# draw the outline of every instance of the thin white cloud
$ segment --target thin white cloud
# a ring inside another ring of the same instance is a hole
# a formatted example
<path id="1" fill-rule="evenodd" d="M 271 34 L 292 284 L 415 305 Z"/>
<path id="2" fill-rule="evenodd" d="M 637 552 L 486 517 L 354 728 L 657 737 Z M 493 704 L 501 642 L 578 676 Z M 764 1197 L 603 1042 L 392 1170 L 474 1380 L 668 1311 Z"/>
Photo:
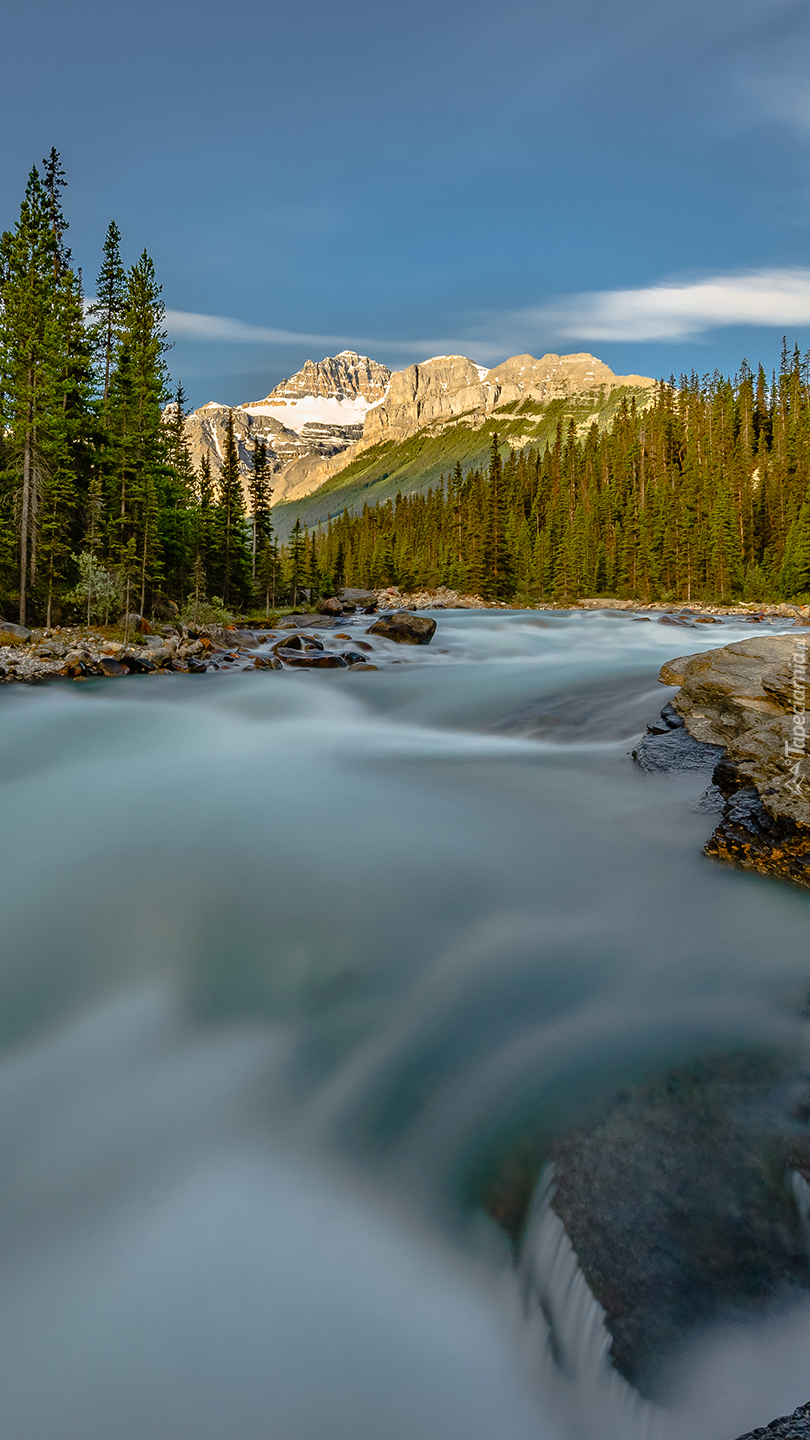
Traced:
<path id="1" fill-rule="evenodd" d="M 304 345 L 316 349 L 325 347 L 329 352 L 349 348 L 373 355 L 382 351 L 399 353 L 422 360 L 435 354 L 467 354 L 471 346 L 480 358 L 493 358 L 503 356 L 503 345 L 493 340 L 449 339 L 409 339 L 371 338 L 348 335 L 324 335 L 294 332 L 256 325 L 230 318 L 167 309 L 165 319 L 170 339 L 196 342 L 277 345 Z"/>
<path id="2" fill-rule="evenodd" d="M 555 333 L 565 339 L 621 341 L 682 340 L 716 328 L 741 325 L 784 328 L 810 325 L 810 268 L 764 269 L 737 275 L 720 275 L 689 283 L 664 282 L 641 289 L 594 292 L 570 296 L 557 304 L 519 313 L 521 329 Z"/>
<path id="3" fill-rule="evenodd" d="M 810 325 L 810 268 L 763 269 L 736 275 L 719 275 L 691 282 L 662 282 L 644 288 L 574 294 L 548 305 L 482 316 L 463 338 L 404 339 L 303 333 L 255 325 L 231 318 L 170 310 L 165 315 L 171 339 L 200 342 L 304 346 L 327 354 L 350 348 L 368 354 L 401 354 L 403 359 L 421 361 L 435 354 L 460 354 L 491 363 L 526 349 L 537 353 L 570 341 L 597 343 L 601 341 L 682 341 L 717 328 L 743 325 L 787 330 Z"/>
<path id="4" fill-rule="evenodd" d="M 208 342 L 222 342 L 272 344 L 306 343 L 316 345 L 332 345 L 341 343 L 341 337 L 334 336 L 302 334 L 274 328 L 259 326 L 231 318 L 167 309 L 165 317 L 167 329 L 172 339 Z"/>

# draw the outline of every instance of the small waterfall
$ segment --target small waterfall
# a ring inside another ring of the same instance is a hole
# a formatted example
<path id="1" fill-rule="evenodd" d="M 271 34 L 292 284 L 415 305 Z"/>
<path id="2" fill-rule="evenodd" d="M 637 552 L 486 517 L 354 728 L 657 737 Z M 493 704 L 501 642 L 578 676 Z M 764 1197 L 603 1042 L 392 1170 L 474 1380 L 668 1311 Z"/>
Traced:
<path id="1" fill-rule="evenodd" d="M 605 1312 L 591 1293 L 563 1225 L 550 1206 L 555 1192 L 553 1166 L 547 1166 L 540 1178 L 527 1227 L 518 1270 L 522 1300 L 527 1323 L 529 1354 L 545 1403 L 553 1402 L 566 1440 L 591 1440 L 597 1433 L 601 1440 L 666 1440 L 666 1417 L 664 1412 L 642 1400 L 638 1393 L 614 1370 L 609 1357 L 611 1336 L 605 1322 Z"/>
<path id="2" fill-rule="evenodd" d="M 807 1238 L 810 1243 L 810 1185 L 798 1171 L 792 1171 L 790 1177 L 790 1184 L 795 1198 L 800 1219 Z"/>

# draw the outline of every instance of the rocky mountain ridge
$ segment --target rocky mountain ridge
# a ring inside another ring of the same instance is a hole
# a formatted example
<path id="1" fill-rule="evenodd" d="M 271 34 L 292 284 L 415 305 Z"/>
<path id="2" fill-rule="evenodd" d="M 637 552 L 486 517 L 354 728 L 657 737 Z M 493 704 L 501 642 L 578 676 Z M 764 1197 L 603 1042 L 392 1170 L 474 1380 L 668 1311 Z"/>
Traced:
<path id="1" fill-rule="evenodd" d="M 263 400 L 246 402 L 232 409 L 241 476 L 246 487 L 253 467 L 253 456 L 258 439 L 266 441 L 273 478 L 274 502 L 286 497 L 285 474 L 296 461 L 309 460 L 310 464 L 337 454 L 362 436 L 364 417 L 369 407 L 385 396 L 391 373 L 387 367 L 349 350 L 316 363 L 309 359 L 298 373 L 275 387 Z M 215 480 L 221 469 L 226 428 L 231 407 L 211 402 L 190 414 L 186 421 L 186 439 L 196 468 L 207 452 Z"/>
<path id="2" fill-rule="evenodd" d="M 393 373 L 379 363 L 351 350 L 315 363 L 309 359 L 296 375 L 276 386 L 264 400 L 248 402 L 232 410 L 242 475 L 247 485 L 256 441 L 265 438 L 273 476 L 274 504 L 308 496 L 375 447 L 401 443 L 416 435 L 437 436 L 454 425 L 477 431 L 495 416 L 509 421 L 509 444 L 527 444 L 536 439 L 536 419 L 554 401 L 592 397 L 594 418 L 610 393 L 624 387 L 652 395 L 655 381 L 643 376 L 618 376 L 591 354 L 516 356 L 489 370 L 462 356 L 439 356 Z M 221 467 L 228 407 L 212 402 L 187 417 L 186 432 L 195 466 L 207 451 L 215 479 Z"/>

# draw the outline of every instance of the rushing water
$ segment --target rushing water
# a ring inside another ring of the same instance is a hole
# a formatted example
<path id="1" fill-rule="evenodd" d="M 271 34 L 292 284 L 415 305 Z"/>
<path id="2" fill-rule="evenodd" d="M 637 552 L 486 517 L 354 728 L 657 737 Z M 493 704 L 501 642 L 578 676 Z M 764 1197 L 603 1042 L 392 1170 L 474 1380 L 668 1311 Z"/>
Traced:
<path id="1" fill-rule="evenodd" d="M 444 613 L 430 650 L 391 646 L 385 671 L 178 676 L 0 691 L 2 967 L 0 971 L 0 1386 L 4 1434 L 22 1440 L 472 1440 L 637 1440 L 664 1424 L 690 1440 L 725 1440 L 810 1398 L 810 1309 L 707 1339 L 678 1376 L 673 1420 L 649 1413 L 608 1369 L 605 1340 L 553 1215 L 538 1213 L 520 1278 L 495 1230 L 470 1208 L 476 1177 L 506 1139 L 531 1125 L 553 1134 L 618 1086 L 692 1054 L 749 1040 L 802 1041 L 795 1005 L 810 983 L 809 895 L 712 865 L 700 851 L 713 820 L 695 807 L 705 778 L 642 775 L 628 758 L 632 740 L 670 694 L 655 682 L 662 661 L 752 633 L 732 623 L 682 631 L 616 614 Z M 541 1332 L 521 1324 L 519 1295 L 527 1273 L 561 1310 L 577 1360 L 554 1379 Z"/>

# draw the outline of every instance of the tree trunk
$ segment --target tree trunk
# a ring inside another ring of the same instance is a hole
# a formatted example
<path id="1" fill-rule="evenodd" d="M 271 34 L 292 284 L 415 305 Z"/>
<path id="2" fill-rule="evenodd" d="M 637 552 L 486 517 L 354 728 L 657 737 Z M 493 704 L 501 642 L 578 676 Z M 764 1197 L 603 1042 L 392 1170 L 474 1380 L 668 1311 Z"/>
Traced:
<path id="1" fill-rule="evenodd" d="M 31 476 L 31 428 L 26 429 L 23 464 L 23 481 L 21 515 L 20 561 L 20 602 L 19 623 L 24 626 L 26 622 L 26 609 L 28 565 L 28 542 Z"/>

